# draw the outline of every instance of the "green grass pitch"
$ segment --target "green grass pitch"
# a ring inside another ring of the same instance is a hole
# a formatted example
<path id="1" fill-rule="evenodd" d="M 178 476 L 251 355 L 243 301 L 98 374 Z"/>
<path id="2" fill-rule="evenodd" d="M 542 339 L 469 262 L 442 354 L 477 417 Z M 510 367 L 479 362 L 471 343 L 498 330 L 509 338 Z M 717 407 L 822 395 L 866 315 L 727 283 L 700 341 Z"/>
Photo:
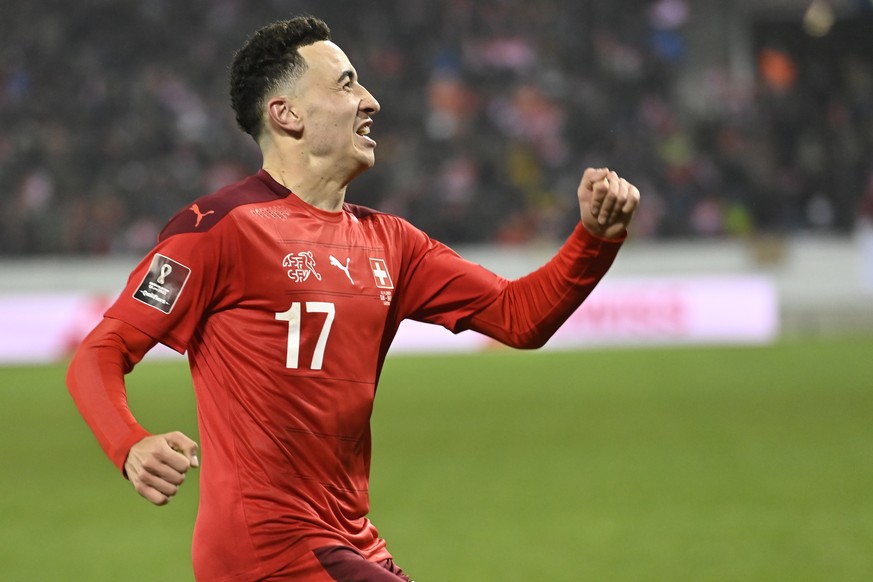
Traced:
<path id="1" fill-rule="evenodd" d="M 391 358 L 386 365 L 373 419 L 372 518 L 400 564 L 420 582 L 482 580 L 521 581 L 867 581 L 873 574 L 873 338 L 848 340 L 790 341 L 764 348 L 697 348 L 524 353 L 503 351 L 477 355 Z M 167 507 L 157 508 L 140 499 L 104 457 L 75 410 L 63 384 L 64 366 L 0 368 L 0 460 L 0 579 L 14 581 L 191 581 L 190 542 L 197 501 L 196 473 Z M 128 380 L 132 408 L 147 427 L 156 432 L 179 429 L 195 434 L 194 402 L 184 362 L 143 363 Z"/>

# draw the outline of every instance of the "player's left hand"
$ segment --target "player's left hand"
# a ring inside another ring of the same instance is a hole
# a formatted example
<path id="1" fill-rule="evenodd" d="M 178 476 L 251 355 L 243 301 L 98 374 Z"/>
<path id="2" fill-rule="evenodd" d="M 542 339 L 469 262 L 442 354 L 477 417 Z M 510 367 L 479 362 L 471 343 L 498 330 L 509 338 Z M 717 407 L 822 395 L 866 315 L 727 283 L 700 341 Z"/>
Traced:
<path id="1" fill-rule="evenodd" d="M 580 208 L 582 223 L 590 233 L 600 237 L 609 239 L 623 236 L 640 201 L 640 193 L 637 188 L 607 168 L 589 169 L 585 170 L 577 192 Z"/>

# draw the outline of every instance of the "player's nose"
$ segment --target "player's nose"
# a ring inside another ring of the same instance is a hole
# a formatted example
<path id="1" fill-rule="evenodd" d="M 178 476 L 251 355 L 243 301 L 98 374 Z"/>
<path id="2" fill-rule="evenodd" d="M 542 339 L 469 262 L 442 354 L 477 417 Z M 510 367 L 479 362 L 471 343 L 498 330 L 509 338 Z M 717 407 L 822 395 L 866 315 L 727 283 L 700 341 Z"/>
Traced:
<path id="1" fill-rule="evenodd" d="M 381 107 L 378 101 L 364 86 L 360 85 L 360 88 L 362 92 L 362 97 L 360 105 L 361 110 L 365 112 L 369 115 L 374 115 L 380 111 Z"/>

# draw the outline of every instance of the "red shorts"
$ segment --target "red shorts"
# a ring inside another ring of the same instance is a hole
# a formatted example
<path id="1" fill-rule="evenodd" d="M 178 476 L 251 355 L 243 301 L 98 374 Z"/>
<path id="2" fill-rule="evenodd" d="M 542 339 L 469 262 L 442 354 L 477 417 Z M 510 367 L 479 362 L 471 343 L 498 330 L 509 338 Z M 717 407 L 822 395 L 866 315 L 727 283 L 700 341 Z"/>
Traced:
<path id="1" fill-rule="evenodd" d="M 280 582 L 285 581 L 306 582 L 414 582 L 390 559 L 377 562 L 370 562 L 354 548 L 342 546 L 326 546 L 314 550 L 285 568 L 264 579 L 264 582 Z"/>

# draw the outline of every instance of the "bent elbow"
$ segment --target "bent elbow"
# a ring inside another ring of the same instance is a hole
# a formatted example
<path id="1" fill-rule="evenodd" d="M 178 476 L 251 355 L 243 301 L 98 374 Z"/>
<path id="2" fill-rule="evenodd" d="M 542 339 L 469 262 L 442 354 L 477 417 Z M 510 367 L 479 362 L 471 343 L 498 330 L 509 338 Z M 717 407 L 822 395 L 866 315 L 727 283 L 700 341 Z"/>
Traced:
<path id="1" fill-rule="evenodd" d="M 546 335 L 533 332 L 515 334 L 503 342 L 504 344 L 516 349 L 527 350 L 534 350 L 542 348 L 547 343 L 551 336 L 551 334 Z"/>

